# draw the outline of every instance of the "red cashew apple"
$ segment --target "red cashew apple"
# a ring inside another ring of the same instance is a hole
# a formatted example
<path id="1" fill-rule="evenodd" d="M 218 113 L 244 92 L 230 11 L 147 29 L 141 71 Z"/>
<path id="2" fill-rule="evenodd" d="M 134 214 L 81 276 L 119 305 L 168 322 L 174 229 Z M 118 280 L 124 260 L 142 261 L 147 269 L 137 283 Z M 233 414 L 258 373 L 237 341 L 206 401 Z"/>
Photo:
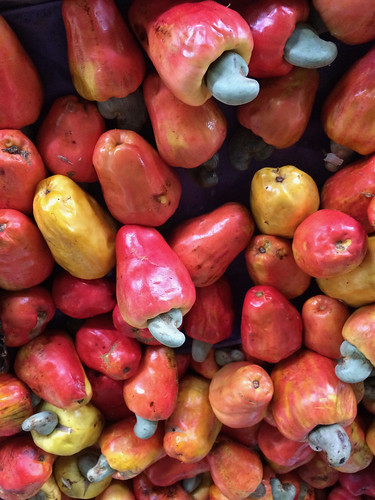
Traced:
<path id="1" fill-rule="evenodd" d="M 238 12 L 214 1 L 208 0 L 200 2 L 155 2 L 152 7 L 147 0 L 132 1 L 129 11 L 129 23 L 163 82 L 180 101 L 192 106 L 199 106 L 206 102 L 212 95 L 225 104 L 236 104 L 247 102 L 256 96 L 259 90 L 258 83 L 246 77 L 248 72 L 248 64 L 254 46 L 250 27 Z"/>
<path id="2" fill-rule="evenodd" d="M 89 402 L 92 396 L 92 389 L 77 352 L 72 338 L 65 330 L 53 330 L 49 329 L 26 344 L 18 348 L 14 362 L 14 372 L 40 398 L 62 409 L 74 409 Z"/>
<path id="3" fill-rule="evenodd" d="M 54 317 L 56 310 L 56 306 L 51 293 L 48 288 L 41 285 L 37 285 L 23 290 L 15 291 L 2 291 L 0 294 L 0 317 L 2 333 L 5 337 L 5 344 L 9 347 L 18 347 L 25 344 L 40 334 L 47 328 L 48 324 Z"/>
<path id="4" fill-rule="evenodd" d="M 165 452 L 163 448 L 163 436 L 164 432 L 161 426 L 157 428 L 154 434 L 149 439 L 142 439 L 136 436 L 133 430 L 136 420 L 136 416 L 132 415 L 122 420 L 113 423 L 104 429 L 98 441 L 99 446 L 101 451 L 101 455 L 97 462 L 87 473 L 87 477 L 90 482 L 98 482 L 104 478 L 112 475 L 116 479 L 121 479 L 126 480 L 131 479 L 142 472 L 153 463 L 165 456 Z"/>
<path id="5" fill-rule="evenodd" d="M 297 227 L 293 237 L 292 247 L 295 260 L 299 267 L 310 276 L 317 278 L 330 278 L 350 272 L 361 264 L 367 251 L 367 232 L 360 222 L 345 213 L 338 210 L 326 209 L 321 209 L 305 218 Z"/>
<path id="6" fill-rule="evenodd" d="M 197 462 L 204 458 L 210 451 L 220 431 L 222 424 L 216 417 L 209 401 L 209 388 L 210 382 L 199 375 L 188 373 L 179 381 L 179 388 L 177 400 L 175 408 L 171 415 L 165 422 L 165 432 L 163 440 L 164 449 L 168 456 L 178 459 L 186 463 L 192 463 Z"/>
<path id="7" fill-rule="evenodd" d="M 92 388 L 92 396 L 91 401 L 94 406 L 100 410 L 106 419 L 107 422 L 114 422 L 123 419 L 133 414 L 126 405 L 123 396 L 123 381 L 111 378 L 106 375 L 86 367 L 85 371 Z"/>
<path id="8" fill-rule="evenodd" d="M 246 355 L 263 362 L 274 363 L 286 358 L 298 350 L 302 344 L 302 322 L 301 315 L 293 304 L 280 292 L 274 286 L 258 285 L 250 288 L 246 293 L 243 303 L 241 319 L 241 334 L 242 348 Z"/>
<path id="9" fill-rule="evenodd" d="M 180 347 L 185 341 L 185 335 L 178 329 L 182 323 L 183 317 L 192 307 L 196 298 L 196 291 L 188 270 L 182 261 L 157 229 L 145 226 L 128 224 L 123 226 L 118 230 L 116 238 L 116 295 L 120 312 L 126 322 L 136 328 L 148 328 L 158 341 L 169 347 Z"/>
<path id="10" fill-rule="evenodd" d="M 264 486 L 261 484 L 263 476 L 263 466 L 259 454 L 253 450 L 224 436 L 219 436 L 207 457 L 210 468 L 211 475 L 214 483 L 224 495 L 233 500 L 239 500 L 250 497 L 260 488 L 260 492 L 264 492 Z"/>
<path id="11" fill-rule="evenodd" d="M 371 46 L 369 50 L 361 57 L 355 61 L 333 87 L 327 96 L 323 104 L 321 118 L 324 129 L 330 140 L 340 145 L 350 149 L 362 155 L 367 155 L 375 152 L 375 127 L 374 123 L 375 109 L 374 91 L 375 57 L 375 47 Z"/>
<path id="12" fill-rule="evenodd" d="M 228 427 L 238 428 L 251 426 L 256 424 L 262 420 L 266 412 L 268 406 L 273 396 L 273 384 L 269 375 L 262 367 L 247 361 L 236 361 L 228 364 L 220 368 L 212 377 L 209 388 L 209 400 L 212 408 L 218 420 Z"/>
<path id="13" fill-rule="evenodd" d="M 22 290 L 40 284 L 50 276 L 55 265 L 55 261 L 41 232 L 31 217 L 28 216 L 17 210 L 11 209 L 0 209 L 0 287 L 6 290 Z"/>
<path id="14" fill-rule="evenodd" d="M 0 129 L 5 129 L 10 128 L 17 129 L 21 129 L 36 122 L 40 114 L 42 108 L 44 97 L 44 90 L 40 76 L 33 61 L 19 39 L 15 32 L 3 16 L 0 16 L 0 62 Z"/>
<path id="15" fill-rule="evenodd" d="M 373 229 L 371 223 L 368 219 L 368 208 L 371 201 L 375 195 L 375 155 L 369 155 L 347 164 L 345 167 L 331 175 L 324 183 L 321 190 L 321 209 L 327 209 L 338 210 L 349 215 L 361 223 L 368 233 L 372 233 Z"/>
<path id="16" fill-rule="evenodd" d="M 33 414 L 33 406 L 31 396 L 31 392 L 29 388 L 22 380 L 10 373 L 2 373 L 0 376 L 0 436 L 11 436 L 20 433 L 23 420 L 29 417 Z"/>
<path id="17" fill-rule="evenodd" d="M 165 223 L 173 214 L 176 210 L 181 197 L 181 184 L 176 171 L 165 162 L 158 152 L 143 136 L 131 130 L 113 129 L 105 131 L 98 139 L 93 152 L 92 159 L 107 207 L 114 218 L 123 224 L 140 224 L 148 226 L 159 226 Z"/>
<path id="18" fill-rule="evenodd" d="M 291 239 L 273 235 L 257 234 L 251 240 L 245 251 L 245 261 L 247 270 L 254 285 L 268 285 L 276 288 L 288 299 L 293 299 L 303 294 L 309 288 L 311 281 L 311 276 L 304 272 L 297 264 L 293 255 Z"/>
<path id="19" fill-rule="evenodd" d="M 187 336 L 193 339 L 192 346 L 192 357 L 197 361 L 203 361 L 213 345 L 228 338 L 232 334 L 235 318 L 235 312 L 233 295 L 230 283 L 226 277 L 223 276 L 210 285 L 196 288 L 196 299 L 194 304 L 184 318 L 183 328 Z"/>
<path id="20" fill-rule="evenodd" d="M 277 427 L 272 426 L 264 420 L 261 422 L 257 437 L 257 443 L 260 449 L 270 466 L 275 468 L 277 470 L 277 466 L 282 466 L 283 470 L 293 470 L 305 463 L 309 462 L 316 452 L 312 450 L 307 442 L 301 442 L 292 440 L 286 437 L 279 431 Z"/>
<path id="21" fill-rule="evenodd" d="M 175 226 L 171 231 L 167 239 L 171 247 L 182 261 L 188 270 L 193 282 L 196 287 L 207 286 L 213 283 L 223 275 L 229 265 L 248 245 L 255 229 L 253 218 L 247 207 L 237 202 L 227 202 L 207 213 L 186 219 Z M 228 241 L 232 242 L 229 246 L 224 243 Z"/>
<path id="22" fill-rule="evenodd" d="M 113 97 L 123 98 L 136 91 L 142 82 L 145 74 L 145 60 L 133 34 L 118 8 L 113 0 L 64 0 L 61 7 L 66 36 L 68 64 L 74 86 L 79 95 L 88 100 L 95 101 L 105 101 Z"/>
<path id="23" fill-rule="evenodd" d="M 86 100 L 77 95 L 69 94 L 55 99 L 43 120 L 38 130 L 36 141 L 37 147 L 50 173 L 67 175 L 77 182 L 96 182 L 98 178 L 92 162 L 92 154 L 97 141 L 106 128 L 106 124 L 95 103 Z"/>
<path id="24" fill-rule="evenodd" d="M 143 92 L 146 105 L 150 118 L 158 152 L 167 164 L 175 167 L 194 168 L 199 166 L 212 158 L 222 145 L 227 133 L 227 121 L 224 113 L 213 98 L 208 99 L 205 103 L 199 106 L 191 106 L 179 100 L 163 82 L 157 73 L 153 72 L 147 75 L 143 83 Z"/>
<path id="25" fill-rule="evenodd" d="M 5 209 L 14 209 L 31 216 L 33 210 L 33 204 L 34 192 L 37 184 L 46 176 L 47 172 L 42 158 L 39 151 L 34 144 L 20 129 L 4 129 L 0 130 L 0 185 L 1 193 L 0 208 Z M 20 196 L 20 189 L 22 189 L 22 196 Z"/>
<path id="26" fill-rule="evenodd" d="M 341 301 L 323 294 L 320 294 L 311 296 L 303 303 L 301 313 L 303 325 L 303 345 L 308 348 L 328 357 L 335 359 L 340 358 L 340 347 L 343 341 L 342 328 L 350 313 L 349 307 Z"/>
<path id="27" fill-rule="evenodd" d="M 114 327 L 111 314 L 103 314 L 86 319 L 75 334 L 75 345 L 77 353 L 83 364 L 112 378 L 118 380 L 126 380 L 136 374 L 140 363 L 142 353 L 138 341 L 125 336 Z"/>
<path id="28" fill-rule="evenodd" d="M 42 486 L 50 477 L 53 471 L 55 456 L 40 449 L 33 441 L 30 435 L 26 434 L 18 434 L 8 438 L 1 444 L 0 453 L 0 468 L 1 472 L 0 479 L 0 495 L 3 500 L 23 500 L 31 497 L 38 493 Z"/>
<path id="29" fill-rule="evenodd" d="M 165 420 L 169 418 L 176 406 L 178 391 L 178 379 L 177 364 L 174 351 L 172 348 L 162 345 L 157 346 L 145 346 L 139 365 L 135 373 L 124 382 L 123 387 L 123 394 L 124 400 L 127 406 L 137 417 L 137 423 L 134 430 L 138 437 L 146 439 L 154 433 L 159 421 Z"/>
<path id="30" fill-rule="evenodd" d="M 256 0 L 250 3 L 246 2 L 240 3 L 238 10 L 250 26 L 254 42 L 253 52 L 249 65 L 249 74 L 257 78 L 279 76 L 287 74 L 292 70 L 293 66 L 298 66 L 306 68 L 320 68 L 333 62 L 337 55 L 337 49 L 334 43 L 323 40 L 318 36 L 314 29 L 307 24 L 311 5 L 305 0 L 301 1 L 297 0 Z"/>
<path id="31" fill-rule="evenodd" d="M 273 366 L 271 376 L 274 386 L 274 395 L 272 401 L 272 409 L 274 420 L 280 432 L 291 440 L 300 441 L 308 441 L 314 450 L 319 451 L 323 450 L 327 455 L 329 463 L 333 466 L 343 465 L 349 458 L 351 450 L 350 441 L 344 429 L 354 420 L 357 414 L 357 404 L 356 397 L 351 385 L 338 379 L 335 372 L 335 361 L 322 355 L 306 349 L 302 349 Z M 315 405 L 318 400 L 320 405 Z"/>
<path id="32" fill-rule="evenodd" d="M 310 118 L 319 84 L 319 74 L 317 69 L 294 68 L 285 75 L 260 80 L 260 91 L 257 97 L 250 102 L 237 107 L 237 119 L 239 124 L 252 132 L 267 144 L 279 149 L 290 147 L 300 139 L 305 131 Z M 251 62 L 250 71 L 252 66 Z"/>
<path id="33" fill-rule="evenodd" d="M 84 319 L 111 312 L 116 304 L 115 282 L 107 276 L 89 280 L 72 276 L 69 272 L 62 269 L 54 275 L 51 288 L 51 292 L 55 305 L 61 312 L 70 317 L 78 319 Z"/>
<path id="34" fill-rule="evenodd" d="M 313 5 L 319 14 L 326 28 L 332 36 L 345 43 L 351 45 L 355 45 L 369 42 L 375 38 L 375 27 L 373 21 L 375 17 L 375 6 L 371 0 L 342 0 L 339 5 L 335 0 L 313 0 Z"/>

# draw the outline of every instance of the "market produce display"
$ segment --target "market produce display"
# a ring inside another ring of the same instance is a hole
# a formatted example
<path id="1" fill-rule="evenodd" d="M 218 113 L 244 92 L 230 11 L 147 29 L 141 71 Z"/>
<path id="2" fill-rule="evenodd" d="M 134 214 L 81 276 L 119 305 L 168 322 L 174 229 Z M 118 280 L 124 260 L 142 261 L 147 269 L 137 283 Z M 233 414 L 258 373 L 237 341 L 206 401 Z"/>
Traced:
<path id="1" fill-rule="evenodd" d="M 375 497 L 375 47 L 375 5 L 373 0 L 189 0 L 68 0 L 0 1 L 0 500 L 67 500 L 71 498 L 105 500 L 241 500 L 247 498 L 286 500 L 368 500 Z"/>

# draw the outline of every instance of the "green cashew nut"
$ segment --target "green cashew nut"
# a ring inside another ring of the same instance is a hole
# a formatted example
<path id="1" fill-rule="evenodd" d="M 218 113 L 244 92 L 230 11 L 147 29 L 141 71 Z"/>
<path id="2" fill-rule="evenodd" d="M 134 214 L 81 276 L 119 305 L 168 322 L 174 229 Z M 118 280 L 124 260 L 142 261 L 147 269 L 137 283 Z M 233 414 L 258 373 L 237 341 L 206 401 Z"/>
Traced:
<path id="1" fill-rule="evenodd" d="M 186 478 L 182 480 L 182 486 L 183 488 L 186 492 L 191 493 L 201 484 L 202 480 L 202 476 L 199 474 L 190 478 Z"/>
<path id="2" fill-rule="evenodd" d="M 336 45 L 332 42 L 321 39 L 312 27 L 304 23 L 297 23 L 294 31 L 287 41 L 284 48 L 284 59 L 292 65 L 304 68 L 319 68 L 327 66 L 333 62 L 336 58 L 338 53 Z"/>
<path id="3" fill-rule="evenodd" d="M 156 431 L 158 425 L 158 421 L 154 421 L 141 417 L 138 415 L 136 415 L 136 424 L 135 424 L 133 429 L 134 433 L 138 438 L 143 439 L 148 439 L 153 436 Z"/>
<path id="4" fill-rule="evenodd" d="M 39 434 L 44 435 L 50 435 L 57 426 L 59 422 L 57 415 L 51 411 L 43 411 L 32 415 L 23 421 L 21 426 L 23 431 L 35 431 Z"/>
<path id="5" fill-rule="evenodd" d="M 215 350 L 215 359 L 216 363 L 220 366 L 223 366 L 227 364 L 232 362 L 241 361 L 245 360 L 245 355 L 242 350 L 234 348 L 223 348 Z"/>
<path id="6" fill-rule="evenodd" d="M 33 496 L 27 499 L 30 500 L 47 500 L 47 498 L 46 494 L 42 491 L 41 490 L 38 492 Z"/>
<path id="7" fill-rule="evenodd" d="M 230 164 L 237 170 L 242 171 L 248 170 L 252 161 L 252 160 L 261 161 L 268 159 L 274 151 L 274 146 L 268 144 L 259 136 L 255 134 L 250 130 L 242 126 L 239 126 L 230 138 L 228 145 L 228 155 Z"/>
<path id="8" fill-rule="evenodd" d="M 96 465 L 98 460 L 98 456 L 96 454 L 90 453 L 86 453 L 79 456 L 77 461 L 77 465 L 79 470 L 84 478 L 87 478 L 87 475 L 88 471 Z"/>
<path id="9" fill-rule="evenodd" d="M 342 356 L 337 362 L 335 369 L 335 373 L 340 380 L 350 383 L 355 383 L 363 381 L 369 377 L 373 369 L 372 363 L 352 344 L 345 340 L 344 340 L 340 347 L 340 352 Z"/>
<path id="10" fill-rule="evenodd" d="M 111 468 L 105 456 L 101 454 L 95 465 L 87 470 L 85 475 L 90 482 L 98 482 L 102 480 L 116 472 L 118 472 L 115 469 Z"/>
<path id="11" fill-rule="evenodd" d="M 171 309 L 169 312 L 161 314 L 152 319 L 148 320 L 148 328 L 153 337 L 164 345 L 173 348 L 177 348 L 183 345 L 185 341 L 185 336 L 178 328 L 181 326 L 183 317 L 182 313 L 180 309 Z"/>
<path id="12" fill-rule="evenodd" d="M 293 500 L 296 494 L 296 490 L 295 486 L 289 483 L 282 484 L 278 478 L 272 477 L 270 481 L 272 491 L 272 495 L 274 500 Z"/>
<path id="13" fill-rule="evenodd" d="M 262 498 L 265 496 L 266 492 L 266 488 L 263 483 L 260 483 L 256 489 L 247 497 L 250 498 L 256 498 L 254 499 Z"/>
<path id="14" fill-rule="evenodd" d="M 346 432 L 342 426 L 338 424 L 333 424 L 327 425 L 318 426 L 309 433 L 308 438 L 308 442 L 311 448 L 316 451 L 324 451 L 329 463 L 332 467 L 338 467 L 344 465 L 349 459 L 351 451 L 351 445 L 350 440 Z"/>
<path id="15" fill-rule="evenodd" d="M 144 101 L 142 89 L 137 89 L 136 91 L 122 98 L 112 97 L 105 101 L 97 102 L 97 108 L 102 117 L 109 120 L 115 120 L 117 128 L 131 130 L 137 132 L 141 131 L 144 125 L 146 124 L 148 116 L 147 109 Z"/>
<path id="16" fill-rule="evenodd" d="M 206 359 L 208 354 L 212 348 L 213 344 L 196 339 L 193 339 L 192 344 L 192 359 L 197 362 L 202 362 Z"/>
<path id="17" fill-rule="evenodd" d="M 226 51 L 215 61 L 209 67 L 206 74 L 206 85 L 211 94 L 219 101 L 225 104 L 237 106 L 251 101 L 255 99 L 259 92 L 259 83 L 255 80 L 247 77 L 249 69 L 247 63 L 239 54 L 233 51 Z"/>

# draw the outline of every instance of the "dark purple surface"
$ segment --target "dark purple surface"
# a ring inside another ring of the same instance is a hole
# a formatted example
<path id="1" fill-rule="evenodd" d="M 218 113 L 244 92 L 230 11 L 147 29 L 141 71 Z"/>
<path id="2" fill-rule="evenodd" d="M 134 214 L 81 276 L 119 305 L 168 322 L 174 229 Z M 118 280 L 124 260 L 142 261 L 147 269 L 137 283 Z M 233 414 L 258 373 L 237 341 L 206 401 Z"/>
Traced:
<path id="1" fill-rule="evenodd" d="M 183 190 L 181 201 L 178 210 L 161 231 L 166 232 L 181 220 L 207 212 L 228 201 L 238 201 L 249 207 L 249 196 L 250 184 L 253 172 L 265 166 L 275 167 L 292 164 L 310 174 L 315 180 L 319 188 L 330 174 L 325 170 L 323 159 L 330 145 L 320 123 L 320 111 L 323 100 L 333 85 L 352 63 L 367 51 L 371 45 L 348 46 L 336 41 L 339 55 L 331 66 L 320 70 L 320 84 L 310 122 L 303 136 L 297 144 L 284 150 L 275 150 L 271 157 L 263 162 L 253 162 L 249 170 L 244 172 L 237 171 L 230 165 L 226 154 L 227 140 L 220 151 L 219 182 L 216 186 L 208 189 L 199 187 L 185 170 L 179 169 Z M 69 73 L 67 61 L 65 32 L 61 14 L 61 1 L 54 0 L 32 5 L 26 4 L 17 6 L 18 2 L 0 2 L 0 12 L 6 19 L 16 33 L 36 65 L 44 84 L 45 101 L 40 120 L 58 96 L 75 93 Z M 231 283 L 237 310 L 237 323 L 239 323 L 243 299 L 246 292 L 252 284 L 246 270 L 243 253 L 228 268 L 227 275 Z M 236 127 L 235 108 L 221 105 L 228 119 L 228 139 Z M 319 291 L 314 283 L 305 295 L 293 301 L 297 307 L 301 306 L 306 297 Z M 221 344 L 234 344 L 239 342 L 239 325 L 237 324 L 232 337 Z M 118 0 L 117 5 L 125 17 L 130 2 Z M 30 131 L 31 139 L 38 126 L 40 119 Z M 94 185 L 89 187 L 96 195 L 100 190 Z M 61 322 L 62 318 L 58 315 L 56 320 Z"/>

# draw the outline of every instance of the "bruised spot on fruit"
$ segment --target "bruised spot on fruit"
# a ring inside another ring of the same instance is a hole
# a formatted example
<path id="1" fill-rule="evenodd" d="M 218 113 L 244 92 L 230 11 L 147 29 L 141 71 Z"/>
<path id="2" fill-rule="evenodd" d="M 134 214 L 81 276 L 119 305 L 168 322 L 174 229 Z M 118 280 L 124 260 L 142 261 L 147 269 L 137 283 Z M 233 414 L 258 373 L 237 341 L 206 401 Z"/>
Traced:
<path id="1" fill-rule="evenodd" d="M 276 253 L 276 257 L 277 256 L 279 260 L 281 260 L 285 257 L 287 256 L 287 252 L 283 249 L 277 249 Z"/>
<path id="2" fill-rule="evenodd" d="M 5 173 L 5 170 L 2 168 L 0 168 L 0 174 L 2 177 Z"/>
<path id="3" fill-rule="evenodd" d="M 39 455 L 38 458 L 38 462 L 44 462 L 45 460 L 45 456 L 43 455 Z"/>
<path id="4" fill-rule="evenodd" d="M 335 242 L 335 249 L 337 253 L 341 253 L 347 250 L 351 243 L 351 239 L 347 239 L 343 241 L 339 241 Z"/>
<path id="5" fill-rule="evenodd" d="M 128 373 L 130 369 L 129 367 L 125 367 L 123 370 L 123 373 Z"/>
<path id="6" fill-rule="evenodd" d="M 155 33 L 159 35 L 164 38 L 168 38 L 170 37 L 170 33 L 169 28 L 163 25 L 158 25 L 155 29 Z"/>
<path id="7" fill-rule="evenodd" d="M 255 294 L 256 297 L 262 297 L 264 293 L 262 292 L 264 291 L 257 291 Z"/>
<path id="8" fill-rule="evenodd" d="M 13 155 L 19 155 L 25 159 L 28 164 L 30 164 L 29 155 L 30 157 L 30 153 L 31 152 L 20 149 L 18 146 L 14 145 L 12 145 L 10 146 L 1 150 L 5 153 L 7 153 Z"/>

